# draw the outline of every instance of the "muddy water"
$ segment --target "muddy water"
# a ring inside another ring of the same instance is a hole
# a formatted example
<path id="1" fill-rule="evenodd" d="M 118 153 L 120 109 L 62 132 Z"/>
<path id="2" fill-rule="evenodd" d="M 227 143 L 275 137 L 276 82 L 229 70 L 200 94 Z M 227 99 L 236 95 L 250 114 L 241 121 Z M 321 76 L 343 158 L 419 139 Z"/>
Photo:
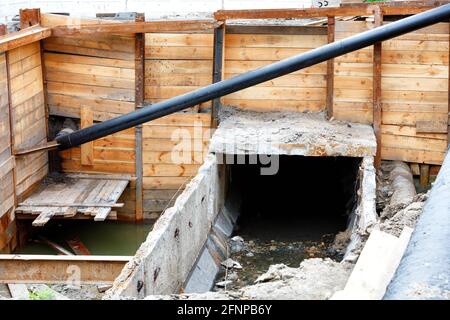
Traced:
<path id="1" fill-rule="evenodd" d="M 237 289 L 244 286 L 253 284 L 257 278 L 268 270 L 271 265 L 281 263 L 291 267 L 298 267 L 301 261 L 308 258 L 323 258 L 328 257 L 333 258 L 338 261 L 340 259 L 327 250 L 332 244 L 333 235 L 324 235 L 321 241 L 306 241 L 284 242 L 272 240 L 273 241 L 261 241 L 257 239 L 253 239 L 249 241 L 244 250 L 238 253 L 233 253 L 230 257 L 241 264 L 242 269 L 229 271 L 225 272 L 224 268 L 219 276 L 218 281 L 222 281 L 226 279 L 232 279 L 233 283 L 227 285 L 227 289 Z M 237 276 L 237 279 L 232 278 Z"/>
<path id="2" fill-rule="evenodd" d="M 227 270 L 223 267 L 216 281 L 232 280 L 232 283 L 227 284 L 227 290 L 240 288 L 244 286 L 254 284 L 255 280 L 269 269 L 270 265 L 281 263 L 291 267 L 298 267 L 303 260 L 309 258 L 330 258 L 336 261 L 340 261 L 342 257 L 331 248 L 336 234 L 345 229 L 342 217 L 324 219 L 320 216 L 301 216 L 287 220 L 279 219 L 269 219 L 265 218 L 255 219 L 251 223 L 243 219 L 234 234 L 245 239 L 242 248 L 237 252 L 231 252 L 230 257 L 241 265 L 242 269 Z M 230 250 L 237 247 L 234 241 L 230 240 Z M 223 288 L 216 287 L 215 291 Z"/>
<path id="3" fill-rule="evenodd" d="M 25 245 L 14 253 L 27 254 L 57 254 L 57 252 L 44 243 L 36 241 L 39 236 L 44 237 L 54 242 L 72 252 L 66 241 L 78 237 L 92 255 L 134 255 L 139 246 L 145 239 L 154 224 L 140 224 L 111 221 L 99 222 L 74 220 L 60 222 L 52 221 L 42 229 L 34 228 L 31 236 L 26 245 Z"/>

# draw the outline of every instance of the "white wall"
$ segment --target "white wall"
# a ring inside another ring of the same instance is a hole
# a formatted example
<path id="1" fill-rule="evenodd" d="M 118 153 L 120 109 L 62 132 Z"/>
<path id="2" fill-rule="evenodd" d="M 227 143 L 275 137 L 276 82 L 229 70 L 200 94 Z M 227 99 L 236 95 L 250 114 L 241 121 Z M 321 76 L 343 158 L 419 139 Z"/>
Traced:
<path id="1" fill-rule="evenodd" d="M 156 18 L 168 15 L 179 14 L 183 15 L 194 12 L 212 12 L 220 9 L 285 8 L 302 8 L 311 6 L 311 0 L 188 0 L 190 1 L 182 0 L 0 0 L 0 23 L 4 23 L 11 20 L 14 15 L 18 14 L 20 8 L 41 8 L 41 12 L 70 12 L 72 16 L 76 16 L 95 17 L 96 13 L 136 11 L 137 12 L 145 12 L 146 18 Z"/>

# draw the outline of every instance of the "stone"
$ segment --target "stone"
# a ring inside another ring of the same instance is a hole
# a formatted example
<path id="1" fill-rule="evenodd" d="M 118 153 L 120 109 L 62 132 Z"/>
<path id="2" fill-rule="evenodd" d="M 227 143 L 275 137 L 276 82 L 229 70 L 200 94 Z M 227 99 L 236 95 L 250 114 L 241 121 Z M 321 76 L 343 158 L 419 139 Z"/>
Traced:
<path id="1" fill-rule="evenodd" d="M 230 258 L 227 259 L 221 263 L 221 265 L 228 269 L 242 269 L 242 267 L 240 263 Z"/>

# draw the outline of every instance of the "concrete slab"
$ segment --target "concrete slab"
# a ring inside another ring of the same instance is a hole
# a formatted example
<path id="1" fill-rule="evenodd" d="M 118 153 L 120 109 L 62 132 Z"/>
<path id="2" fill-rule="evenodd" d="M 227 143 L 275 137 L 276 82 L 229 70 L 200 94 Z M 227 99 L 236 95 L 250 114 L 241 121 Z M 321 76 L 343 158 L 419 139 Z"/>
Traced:
<path id="1" fill-rule="evenodd" d="M 220 125 L 214 133 L 210 143 L 210 151 L 219 154 L 277 154 L 311 156 L 346 156 L 355 157 L 374 156 L 376 152 L 376 141 L 372 127 L 368 125 L 338 121 L 327 121 L 323 113 L 271 112 L 257 112 L 241 110 L 228 107 L 223 107 L 220 114 Z"/>

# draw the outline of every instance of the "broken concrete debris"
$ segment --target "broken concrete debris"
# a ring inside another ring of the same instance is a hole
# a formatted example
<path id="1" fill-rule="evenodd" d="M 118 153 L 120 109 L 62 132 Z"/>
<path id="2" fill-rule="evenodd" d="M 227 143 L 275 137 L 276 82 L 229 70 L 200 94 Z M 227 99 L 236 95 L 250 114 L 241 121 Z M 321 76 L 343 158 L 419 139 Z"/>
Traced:
<path id="1" fill-rule="evenodd" d="M 232 258 L 229 258 L 227 259 L 220 264 L 225 267 L 227 269 L 242 269 L 242 267 L 240 263 L 236 261 L 231 259 Z"/>

